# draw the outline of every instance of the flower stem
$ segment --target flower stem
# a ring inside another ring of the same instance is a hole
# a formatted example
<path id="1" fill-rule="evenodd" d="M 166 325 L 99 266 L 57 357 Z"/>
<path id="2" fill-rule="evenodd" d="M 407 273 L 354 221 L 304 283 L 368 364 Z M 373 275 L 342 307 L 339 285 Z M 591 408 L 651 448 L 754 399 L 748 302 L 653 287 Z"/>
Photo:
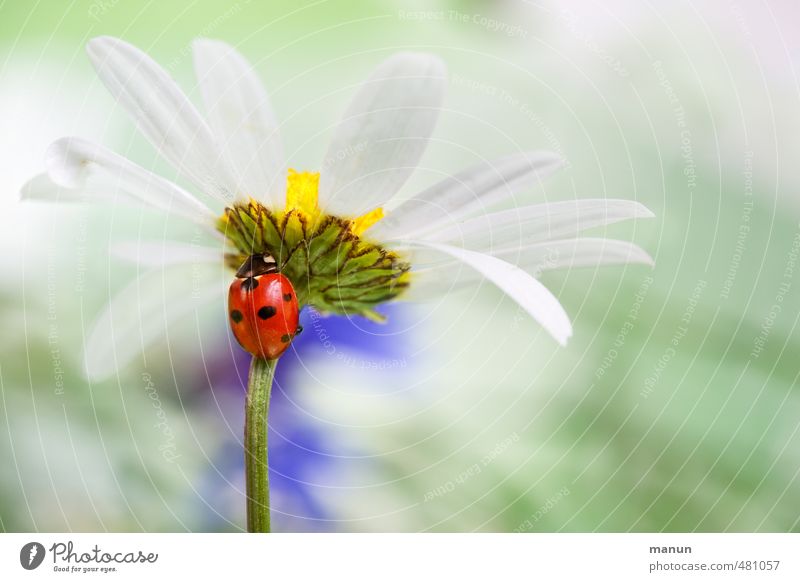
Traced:
<path id="1" fill-rule="evenodd" d="M 246 400 L 244 445 L 247 501 L 247 528 L 249 532 L 264 533 L 270 532 L 269 476 L 267 452 L 267 441 L 269 401 L 277 360 L 270 360 L 254 357 L 251 362 Z"/>

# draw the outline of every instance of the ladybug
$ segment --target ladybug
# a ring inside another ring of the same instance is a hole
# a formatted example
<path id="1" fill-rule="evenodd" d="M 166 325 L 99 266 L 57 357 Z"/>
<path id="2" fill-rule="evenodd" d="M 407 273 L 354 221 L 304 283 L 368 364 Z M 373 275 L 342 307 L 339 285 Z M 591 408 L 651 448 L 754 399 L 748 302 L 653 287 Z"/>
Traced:
<path id="1" fill-rule="evenodd" d="M 289 279 L 278 272 L 275 259 L 270 254 L 256 254 L 249 257 L 237 271 L 236 278 L 230 286 L 228 299 L 229 319 L 232 331 L 238 342 L 245 350 L 254 356 L 270 360 L 276 359 L 287 349 L 295 335 L 303 330 L 298 326 L 299 309 L 296 293 Z"/>

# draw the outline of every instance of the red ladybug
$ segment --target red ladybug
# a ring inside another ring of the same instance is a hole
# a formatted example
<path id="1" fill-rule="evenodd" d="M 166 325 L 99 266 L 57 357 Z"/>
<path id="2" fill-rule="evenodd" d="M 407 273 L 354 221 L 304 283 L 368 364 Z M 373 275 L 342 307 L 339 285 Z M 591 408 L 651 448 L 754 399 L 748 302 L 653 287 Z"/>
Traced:
<path id="1" fill-rule="evenodd" d="M 276 359 L 287 349 L 294 336 L 302 330 L 298 325 L 299 309 L 295 291 L 289 279 L 277 272 L 277 267 L 274 258 L 267 254 L 257 254 L 248 258 L 236 273 L 236 278 L 230 287 L 228 300 L 230 324 L 234 335 L 241 346 L 252 355 L 266 359 Z"/>

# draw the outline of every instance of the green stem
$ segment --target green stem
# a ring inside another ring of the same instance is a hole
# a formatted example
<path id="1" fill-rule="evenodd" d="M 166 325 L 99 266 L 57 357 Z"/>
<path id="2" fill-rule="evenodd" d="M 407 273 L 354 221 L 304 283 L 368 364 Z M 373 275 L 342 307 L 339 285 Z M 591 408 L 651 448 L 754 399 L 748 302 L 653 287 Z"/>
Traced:
<path id="1" fill-rule="evenodd" d="M 254 357 L 251 363 L 246 401 L 244 446 L 247 502 L 247 527 L 249 532 L 266 533 L 270 532 L 270 513 L 267 441 L 269 401 L 277 360 L 267 360 Z"/>

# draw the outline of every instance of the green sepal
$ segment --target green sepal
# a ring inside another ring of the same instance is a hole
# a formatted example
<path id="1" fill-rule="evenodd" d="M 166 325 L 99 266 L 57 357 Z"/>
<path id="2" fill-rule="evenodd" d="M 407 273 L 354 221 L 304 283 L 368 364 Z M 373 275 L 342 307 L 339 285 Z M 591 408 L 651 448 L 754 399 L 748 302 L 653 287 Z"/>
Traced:
<path id="1" fill-rule="evenodd" d="M 295 288 L 301 306 L 310 305 L 320 312 L 363 316 L 375 321 L 385 321 L 384 316 L 374 310 L 376 306 L 395 299 L 409 286 L 410 266 L 396 253 L 356 236 L 351 229 L 351 221 L 332 216 L 323 217 L 311 224 L 306 216 L 297 211 L 275 214 L 259 203 L 252 200 L 249 204 L 236 204 L 219 219 L 217 227 L 236 250 L 226 254 L 226 264 L 235 271 L 250 254 L 270 254 L 276 259 L 278 270 L 290 280 Z"/>

